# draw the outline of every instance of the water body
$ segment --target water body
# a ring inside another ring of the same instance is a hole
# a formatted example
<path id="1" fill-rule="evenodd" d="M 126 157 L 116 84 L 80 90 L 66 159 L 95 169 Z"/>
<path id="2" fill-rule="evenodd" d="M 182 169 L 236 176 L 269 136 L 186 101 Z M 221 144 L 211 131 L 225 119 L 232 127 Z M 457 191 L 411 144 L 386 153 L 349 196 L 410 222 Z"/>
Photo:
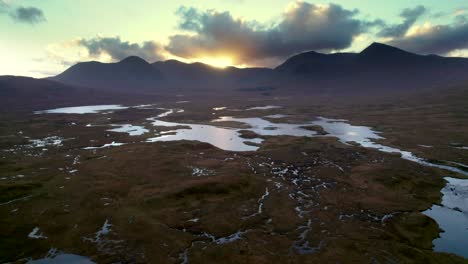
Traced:
<path id="1" fill-rule="evenodd" d="M 259 117 L 249 118 L 222 117 L 212 122 L 229 121 L 240 122 L 248 125 L 252 128 L 245 129 L 264 136 L 278 136 L 282 135 L 297 136 L 316 136 L 315 132 L 300 127 L 313 124 L 320 126 L 329 134 L 327 136 L 337 137 L 342 143 L 347 144 L 350 142 L 354 142 L 364 147 L 376 149 L 383 152 L 392 153 L 399 153 L 403 159 L 415 162 L 425 166 L 434 167 L 466 175 L 468 175 L 468 172 L 459 168 L 447 165 L 428 162 L 416 156 L 410 152 L 376 143 L 375 140 L 383 139 L 379 133 L 366 126 L 354 126 L 341 119 L 331 119 L 320 117 L 316 120 L 305 124 L 296 124 L 272 123 Z M 263 142 L 262 138 L 246 139 L 240 137 L 239 129 L 206 125 L 190 124 L 167 122 L 158 120 L 157 118 L 162 118 L 174 113 L 174 109 L 158 108 L 165 111 L 154 118 L 147 119 L 153 121 L 154 126 L 174 127 L 177 126 L 188 126 L 188 129 L 180 129 L 172 130 L 153 138 L 149 138 L 147 142 L 183 140 L 192 140 L 206 142 L 224 150 L 235 151 L 255 151 L 259 147 L 254 145 Z M 124 109 L 129 108 L 119 105 L 97 105 L 93 106 L 84 106 L 61 108 L 35 112 L 38 113 L 66 113 L 73 114 L 96 113 L 103 111 Z M 280 106 L 267 105 L 263 106 L 247 108 L 247 110 L 262 110 L 280 108 Z M 131 130 L 138 134 L 143 132 L 145 128 Z M 127 127 L 119 128 L 128 133 Z M 101 147 L 116 146 L 107 144 Z"/>
<path id="2" fill-rule="evenodd" d="M 468 180 L 451 178 L 447 177 L 447 184 L 441 191 L 443 195 L 442 206 L 438 205 L 434 205 L 423 213 L 435 220 L 444 232 L 440 234 L 440 238 L 435 239 L 433 242 L 435 251 L 453 253 L 468 258 Z M 413 153 L 395 148 L 386 146 L 374 142 L 371 140 L 384 139 L 369 127 L 361 126 L 353 126 L 347 123 L 343 120 L 338 120 L 321 118 L 313 123 L 322 127 L 331 136 L 337 137 L 343 143 L 355 142 L 364 147 L 377 149 L 382 152 L 397 153 L 401 153 L 401 158 L 418 163 L 424 166 L 434 167 L 466 175 L 468 175 L 468 171 L 455 167 L 432 163 L 416 156 Z M 447 162 L 466 169 L 468 165 L 454 162 Z"/>
<path id="3" fill-rule="evenodd" d="M 54 256 L 44 258 L 35 260 L 31 260 L 26 263 L 30 264 L 96 264 L 92 260 L 86 257 L 73 254 L 71 254 L 61 253 Z"/>
<path id="4" fill-rule="evenodd" d="M 156 104 L 143 104 L 141 105 L 137 105 L 132 107 L 132 108 L 141 109 L 147 110 L 152 109 L 158 109 L 154 106 L 156 106 Z"/>
<path id="5" fill-rule="evenodd" d="M 114 142 L 108 143 L 110 144 L 105 144 L 101 146 L 97 147 L 87 147 L 81 149 L 88 150 L 92 150 L 105 148 L 112 147 L 116 147 L 121 146 L 126 144 L 124 143 L 119 143 L 112 141 Z"/>
<path id="6" fill-rule="evenodd" d="M 263 140 L 258 138 L 254 139 L 246 139 L 240 137 L 239 129 L 219 127 L 207 125 L 191 124 L 180 123 L 160 121 L 155 118 L 147 119 L 151 121 L 153 126 L 170 127 L 185 126 L 190 128 L 175 129 L 168 131 L 157 136 L 147 139 L 147 142 L 162 142 L 167 141 L 188 140 L 205 142 L 224 150 L 231 151 L 254 151 L 258 149 L 258 146 L 247 144 L 249 143 L 260 144 Z"/>
<path id="7" fill-rule="evenodd" d="M 226 121 L 231 122 L 236 122 L 249 125 L 251 127 L 243 130 L 251 131 L 263 136 L 294 136 L 301 137 L 305 136 L 307 137 L 311 137 L 318 134 L 314 131 L 302 128 L 311 124 L 300 124 L 278 123 L 273 123 L 267 120 L 258 117 L 248 118 L 222 117 L 218 119 L 212 120 L 212 122 L 222 122 Z"/>
<path id="8" fill-rule="evenodd" d="M 227 109 L 227 107 L 223 107 L 225 106 L 221 107 L 217 107 L 211 108 L 215 111 L 219 111 Z"/>
<path id="9" fill-rule="evenodd" d="M 50 136 L 52 137 L 48 137 L 41 139 L 29 139 L 29 142 L 32 144 L 27 145 L 27 147 L 36 148 L 43 148 L 47 146 L 62 146 L 62 142 L 64 141 L 64 138 L 56 136 Z"/>
<path id="10" fill-rule="evenodd" d="M 251 128 L 242 129 L 209 125 L 179 123 L 162 121 L 155 118 L 149 118 L 153 126 L 168 127 L 175 127 L 179 126 L 188 127 L 167 131 L 155 137 L 147 139 L 147 142 L 186 140 L 205 142 L 224 150 L 231 151 L 255 151 L 259 148 L 256 144 L 262 143 L 264 139 L 258 138 L 247 139 L 241 137 L 241 130 L 246 130 L 254 132 L 259 135 L 266 136 L 277 136 L 281 135 L 298 136 L 314 136 L 316 132 L 302 128 L 305 124 L 272 123 L 261 118 L 244 118 L 222 117 L 212 121 L 213 123 L 227 121 L 237 122 L 249 125 Z"/>
<path id="11" fill-rule="evenodd" d="M 250 128 L 245 129 L 261 135 L 272 136 L 285 135 L 314 137 L 316 132 L 300 128 L 311 124 L 320 126 L 329 134 L 325 136 L 337 137 L 344 145 L 353 142 L 364 147 L 376 149 L 383 152 L 400 154 L 402 158 L 425 166 L 434 167 L 466 175 L 468 172 L 459 168 L 429 162 L 416 156 L 410 152 L 387 146 L 374 142 L 375 140 L 384 139 L 379 133 L 366 126 L 355 126 L 348 123 L 344 120 L 321 118 L 315 121 L 304 124 L 295 124 L 273 123 L 261 118 L 244 118 L 222 117 L 212 121 L 213 123 L 225 121 L 237 122 L 249 125 Z M 442 205 L 435 205 L 424 213 L 435 220 L 444 231 L 438 239 L 434 240 L 434 250 L 444 252 L 448 252 L 463 256 L 468 258 L 468 211 L 468 180 L 463 180 L 451 178 L 446 178 L 449 184 L 441 191 L 444 195 Z M 193 129 L 182 129 L 182 133 L 178 130 L 174 130 L 175 135 L 164 135 L 162 141 L 185 139 L 196 140 L 210 143 L 222 149 L 238 151 L 256 150 L 257 148 L 248 145 L 241 139 L 237 129 L 197 125 L 187 125 Z M 155 120 L 154 125 L 165 126 L 169 123 Z M 304 244 L 302 250 L 316 250 Z M 457 163 L 459 167 L 465 168 L 466 165 Z M 201 135 L 209 138 L 199 138 Z M 228 141 L 234 144 L 226 144 Z"/>
<path id="12" fill-rule="evenodd" d="M 272 115 L 264 116 L 267 118 L 274 118 L 272 119 L 280 118 L 284 118 L 289 116 L 290 115 L 279 114 L 276 114 Z"/>
<path id="13" fill-rule="evenodd" d="M 341 119 L 329 119 L 321 117 L 314 121 L 301 124 L 273 123 L 259 117 L 247 118 L 221 117 L 212 121 L 213 125 L 190 124 L 161 121 L 159 118 L 165 117 L 176 112 L 172 109 L 159 109 L 165 111 L 154 118 L 148 118 L 154 126 L 171 127 L 175 129 L 159 133 L 156 137 L 148 138 L 147 142 L 186 140 L 205 142 L 224 150 L 231 151 L 255 151 L 259 148 L 258 144 L 264 141 L 260 138 L 246 139 L 241 137 L 241 130 L 251 131 L 262 136 L 279 136 L 283 135 L 312 137 L 317 136 L 315 132 L 302 128 L 306 126 L 315 125 L 322 127 L 328 136 L 336 137 L 340 141 L 345 144 L 353 142 L 363 147 L 376 149 L 383 152 L 400 154 L 402 158 L 425 166 L 434 167 L 458 173 L 468 176 L 468 170 L 463 170 L 467 165 L 448 162 L 441 164 L 432 163 L 416 156 L 411 152 L 383 145 L 375 142 L 383 138 L 380 133 L 367 126 L 354 126 Z M 435 220 L 444 231 L 438 239 L 434 240 L 434 250 L 444 252 L 448 252 L 468 257 L 468 199 L 468 180 L 463 180 L 451 178 L 445 178 L 448 182 L 442 191 L 443 195 L 442 205 L 435 205 L 424 213 Z M 66 108 L 47 110 L 47 113 L 96 113 L 100 111 L 123 109 L 127 108 L 117 105 L 108 106 L 90 106 Z M 243 129 L 219 126 L 214 124 L 225 121 L 247 124 L 249 128 Z M 246 110 L 264 110 L 278 108 L 278 106 L 250 107 Z M 100 147 L 90 147 L 84 149 L 95 149 L 122 145 L 114 142 Z M 457 165 L 457 167 L 446 165 L 447 163 Z M 175 128 L 179 126 L 184 128 Z"/>
<path id="14" fill-rule="evenodd" d="M 102 111 L 119 110 L 125 109 L 129 108 L 121 105 L 93 105 L 91 106 L 86 106 L 68 107 L 52 109 L 33 112 L 36 114 L 91 114 L 98 113 Z"/>
<path id="15" fill-rule="evenodd" d="M 264 110 L 275 109 L 282 108 L 281 106 L 267 105 L 268 106 L 264 106 L 252 107 L 245 109 L 247 110 Z"/>
<path id="16" fill-rule="evenodd" d="M 35 227 L 28 235 L 29 238 L 38 239 L 47 239 L 47 237 L 41 233 L 40 234 L 40 230 L 39 227 Z"/>
<path id="17" fill-rule="evenodd" d="M 429 209 L 423 212 L 426 215 L 436 220 L 438 224 L 444 231 L 439 237 L 433 241 L 435 251 L 444 252 L 449 252 L 468 258 L 468 180 L 458 179 L 446 177 L 447 184 L 441 191 L 443 195 L 441 205 L 434 205 Z"/>
<path id="18" fill-rule="evenodd" d="M 329 134 L 325 136 L 330 136 L 337 137 L 342 143 L 346 144 L 354 142 L 363 147 L 376 149 L 383 152 L 390 153 L 399 153 L 403 159 L 418 163 L 425 166 L 434 167 L 466 175 L 468 175 L 467 171 L 451 166 L 433 163 L 427 161 L 414 155 L 413 153 L 395 148 L 376 143 L 373 140 L 385 139 L 379 135 L 379 133 L 366 126 L 358 126 L 350 125 L 346 120 L 338 119 L 331 119 L 319 117 L 319 119 L 311 123 L 320 126 Z"/>
<path id="19" fill-rule="evenodd" d="M 40 259 L 34 260 L 30 260 L 26 263 L 31 264 L 96 264 L 90 258 L 83 256 L 67 253 L 61 252 L 54 248 L 51 248 L 45 257 Z"/>
<path id="20" fill-rule="evenodd" d="M 402 158 L 425 166 L 434 167 L 466 175 L 468 175 L 468 171 L 452 166 L 441 164 L 432 163 L 416 156 L 411 152 L 392 147 L 387 146 L 374 142 L 377 140 L 384 139 L 379 133 L 366 126 L 354 126 L 341 119 L 331 119 L 320 117 L 314 121 L 301 124 L 277 123 L 273 123 L 267 120 L 257 117 L 247 118 L 221 117 L 212 121 L 213 124 L 220 122 L 236 122 L 248 125 L 249 128 L 242 129 L 227 127 L 169 122 L 158 120 L 158 118 L 167 116 L 175 112 L 170 109 L 154 118 L 148 118 L 154 126 L 169 127 L 183 126 L 188 128 L 176 129 L 162 133 L 156 137 L 147 139 L 148 142 L 184 140 L 191 140 L 209 143 L 221 149 L 231 151 L 254 151 L 258 149 L 258 146 L 254 146 L 250 143 L 260 144 L 263 140 L 260 138 L 246 139 L 241 137 L 240 130 L 250 131 L 262 136 L 283 136 L 312 137 L 317 136 L 317 132 L 302 128 L 306 126 L 315 125 L 322 127 L 328 136 L 337 137 L 344 145 L 353 142 L 363 147 L 376 149 L 382 152 L 400 154 Z"/>
<path id="21" fill-rule="evenodd" d="M 137 126 L 129 124 L 125 124 L 119 125 L 113 124 L 110 126 L 118 127 L 116 128 L 107 130 L 107 131 L 123 133 L 127 133 L 131 136 L 137 136 L 142 135 L 150 131 L 142 126 Z"/>
<path id="22" fill-rule="evenodd" d="M 157 108 L 160 110 L 166 111 L 156 116 L 159 118 L 165 117 L 169 115 L 174 113 L 174 110 L 173 109 Z"/>

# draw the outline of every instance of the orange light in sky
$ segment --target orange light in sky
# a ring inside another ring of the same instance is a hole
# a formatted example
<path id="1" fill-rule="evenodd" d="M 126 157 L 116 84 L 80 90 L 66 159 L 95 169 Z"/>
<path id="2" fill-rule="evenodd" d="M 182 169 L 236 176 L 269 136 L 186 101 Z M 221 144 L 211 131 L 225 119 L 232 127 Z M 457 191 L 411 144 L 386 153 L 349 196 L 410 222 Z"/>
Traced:
<path id="1" fill-rule="evenodd" d="M 228 57 L 203 57 L 205 58 L 201 58 L 193 59 L 193 61 L 197 61 L 203 63 L 219 68 L 225 68 L 229 66 L 233 66 L 233 62 L 232 58 Z"/>

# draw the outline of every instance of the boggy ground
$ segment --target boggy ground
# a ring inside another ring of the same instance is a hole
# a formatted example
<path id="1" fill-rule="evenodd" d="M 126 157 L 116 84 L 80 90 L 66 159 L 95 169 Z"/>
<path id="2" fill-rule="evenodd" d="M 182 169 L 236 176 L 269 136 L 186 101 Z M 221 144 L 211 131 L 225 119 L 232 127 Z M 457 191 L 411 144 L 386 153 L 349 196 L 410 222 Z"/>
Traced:
<path id="1" fill-rule="evenodd" d="M 37 115 L 5 116 L 0 122 L 0 145 L 2 149 L 0 163 L 0 262 L 24 262 L 29 258 L 42 258 L 51 248 L 88 257 L 98 263 L 219 263 L 308 263 L 312 262 L 353 263 L 466 263 L 465 259 L 454 255 L 432 252 L 432 241 L 440 231 L 436 223 L 421 212 L 440 200 L 440 190 L 444 184 L 442 177 L 449 173 L 403 160 L 397 156 L 351 145 L 345 145 L 330 137 L 268 137 L 257 152 L 235 152 L 223 151 L 205 143 L 185 141 L 148 143 L 142 142 L 161 128 L 150 127 L 146 118 L 162 113 L 157 109 L 129 109 L 107 114 L 75 115 Z M 248 106 L 275 104 L 284 105 L 283 109 L 241 112 L 212 111 L 210 107 L 225 106 L 205 103 L 167 104 L 161 106 L 182 108 L 186 111 L 169 116 L 164 120 L 204 123 L 220 115 L 259 116 L 283 112 L 292 116 L 278 120 L 287 121 L 310 120 L 319 115 L 346 118 L 357 124 L 370 125 L 381 121 L 386 143 L 404 149 L 409 145 L 434 144 L 443 140 L 426 134 L 411 141 L 407 133 L 418 121 L 396 120 L 402 115 L 414 114 L 412 120 L 418 120 L 418 112 L 406 110 L 406 114 L 391 115 L 376 111 L 366 117 L 364 108 L 334 109 L 330 106 L 300 104 L 300 100 L 262 99 L 263 101 L 240 102 L 233 100 L 228 107 L 244 109 Z M 123 133 L 106 132 L 108 125 L 117 123 L 144 125 L 151 130 L 148 134 L 131 137 Z M 421 150 L 416 153 L 428 158 L 443 159 L 468 163 L 458 151 L 448 147 L 442 151 L 428 153 Z M 57 135 L 63 138 L 61 146 L 27 147 L 30 139 L 40 139 Z M 128 143 L 122 146 L 88 150 L 83 147 L 99 146 L 112 142 Z M 463 144 L 459 127 L 454 134 L 445 132 L 448 142 L 455 140 Z M 39 227 L 38 238 L 28 237 L 35 227 Z M 381 120 L 384 115 L 392 121 Z"/>

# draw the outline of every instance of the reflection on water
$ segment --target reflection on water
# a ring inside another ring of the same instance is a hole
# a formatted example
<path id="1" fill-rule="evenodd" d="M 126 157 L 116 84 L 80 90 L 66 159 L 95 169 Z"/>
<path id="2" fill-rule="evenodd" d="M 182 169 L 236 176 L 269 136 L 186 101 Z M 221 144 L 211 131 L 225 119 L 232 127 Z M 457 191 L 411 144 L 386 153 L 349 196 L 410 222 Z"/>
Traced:
<path id="1" fill-rule="evenodd" d="M 88 150 L 93 150 L 105 148 L 112 147 L 116 147 L 121 146 L 126 144 L 124 143 L 118 143 L 114 141 L 113 142 L 106 144 L 103 145 L 98 147 L 85 147 L 81 149 Z"/>
<path id="2" fill-rule="evenodd" d="M 433 241 L 435 251 L 448 252 L 463 256 L 468 258 L 468 180 L 456 179 L 447 177 L 448 184 L 442 190 L 443 195 L 442 206 L 438 205 L 434 205 L 423 213 L 428 216 L 434 219 L 444 231 L 437 239 Z M 418 163 L 425 166 L 434 167 L 466 175 L 468 175 L 468 172 L 459 168 L 446 165 L 432 163 L 416 156 L 413 153 L 395 148 L 382 145 L 371 141 L 383 138 L 369 127 L 359 126 L 353 126 L 347 123 L 343 120 L 337 120 L 321 118 L 313 123 L 322 127 L 331 136 L 338 137 L 342 143 L 355 142 L 364 147 L 378 149 L 379 151 L 391 153 L 401 153 L 401 158 Z M 466 168 L 466 165 L 460 163 L 448 162 L 461 167 Z"/>
<path id="3" fill-rule="evenodd" d="M 51 248 L 45 257 L 41 259 L 34 260 L 30 260 L 26 263 L 31 264 L 96 264 L 90 258 L 83 256 L 72 254 L 61 252 L 54 248 Z"/>
<path id="4" fill-rule="evenodd" d="M 278 114 L 275 114 L 266 116 L 264 117 L 268 118 L 284 118 L 289 116 L 290 115 Z"/>
<path id="5" fill-rule="evenodd" d="M 60 254 L 54 257 L 47 257 L 42 259 L 32 260 L 31 260 L 26 263 L 31 264 L 95 264 L 95 262 L 91 261 L 89 258 L 77 255 L 71 254 Z"/>
<path id="6" fill-rule="evenodd" d="M 241 137 L 240 130 L 245 130 L 250 131 L 262 136 L 276 136 L 280 135 L 299 136 L 313 136 L 317 133 L 300 127 L 309 124 L 298 124 L 272 123 L 266 120 L 259 118 L 244 118 L 222 117 L 212 121 L 213 123 L 226 121 L 237 122 L 249 125 L 251 128 L 242 129 L 227 127 L 223 127 L 208 125 L 178 123 L 162 121 L 155 118 L 149 119 L 154 126 L 167 127 L 185 126 L 190 128 L 176 129 L 162 133 L 156 137 L 147 139 L 148 142 L 186 140 L 191 140 L 209 143 L 221 149 L 231 151 L 256 151 L 259 147 L 251 144 L 258 144 L 262 143 L 263 139 L 259 138 L 246 139 Z"/>
<path id="7" fill-rule="evenodd" d="M 355 142 L 359 144 L 365 144 L 372 143 L 370 139 L 384 139 L 380 135 L 379 137 L 378 132 L 373 131 L 371 128 L 364 126 L 355 126 L 348 124 L 346 120 L 340 119 L 330 119 L 322 117 L 319 117 L 317 121 L 311 122 L 315 125 L 321 126 L 330 136 L 337 137 L 342 143 L 346 144 L 350 142 Z"/>
<path id="8" fill-rule="evenodd" d="M 230 128 L 226 128 L 207 125 L 191 124 L 168 122 L 158 120 L 154 118 L 149 119 L 154 126 L 168 127 L 187 126 L 191 128 L 176 129 L 162 133 L 159 136 L 147 139 L 148 142 L 168 141 L 185 140 L 190 140 L 204 142 L 211 144 L 221 149 L 231 151 L 254 151 L 259 148 L 256 146 L 245 144 L 251 142 L 258 144 L 262 142 L 263 140 L 259 138 L 249 139 L 241 138 L 241 136 L 238 129 Z"/>
<path id="9" fill-rule="evenodd" d="M 433 241 L 435 251 L 444 252 L 450 252 L 468 258 L 468 180 L 458 179 L 446 177 L 447 184 L 441 191 L 443 195 L 441 206 L 439 205 L 434 205 L 429 209 L 423 212 L 426 215 L 436 220 L 438 224 L 444 231 L 439 237 Z"/>
<path id="10" fill-rule="evenodd" d="M 83 106 L 71 107 L 59 108 L 41 111 L 37 111 L 33 113 L 38 114 L 85 114 L 92 113 L 90 114 L 101 112 L 99 111 L 118 110 L 126 109 L 129 108 L 121 105 L 94 105 L 92 106 Z"/>
<path id="11" fill-rule="evenodd" d="M 159 110 L 163 110 L 164 112 L 156 116 L 159 118 L 165 117 L 169 115 L 174 113 L 174 110 L 172 109 L 158 108 Z"/>
<path id="12" fill-rule="evenodd" d="M 468 176 L 467 166 L 463 164 L 450 162 L 440 163 L 433 163 L 416 156 L 411 152 L 383 145 L 375 142 L 384 138 L 367 126 L 356 126 L 349 124 L 346 120 L 334 119 L 329 119 L 321 117 L 314 121 L 301 124 L 274 123 L 258 117 L 246 118 L 224 117 L 212 120 L 213 125 L 190 124 L 161 121 L 160 119 L 176 112 L 172 109 L 158 108 L 165 111 L 153 118 L 148 118 L 155 127 L 168 127 L 174 129 L 161 132 L 154 137 L 148 138 L 147 142 L 186 140 L 205 142 L 224 150 L 231 151 L 256 151 L 264 140 L 258 136 L 251 139 L 242 138 L 241 130 L 252 132 L 260 136 L 278 136 L 283 135 L 303 137 L 310 137 L 319 136 L 313 131 L 303 128 L 312 125 L 321 126 L 328 136 L 336 137 L 344 144 L 354 142 L 363 147 L 370 148 L 389 153 L 399 153 L 402 158 L 425 166 L 434 167 L 458 173 Z M 442 206 L 436 205 L 423 213 L 436 220 L 444 231 L 439 238 L 434 241 L 435 250 L 453 253 L 463 256 L 468 257 L 468 211 L 468 180 L 463 180 L 451 178 L 445 178 L 448 182 L 446 186 L 442 191 L 443 195 Z M 109 110 L 126 109 L 119 105 L 108 105 L 106 106 L 89 106 L 53 109 L 35 113 L 96 113 L 100 111 Z M 144 128 L 127 125 L 123 125 L 118 132 L 136 133 L 140 134 Z M 222 122 L 237 122 L 250 126 L 242 129 L 226 126 L 219 126 Z M 66 263 L 73 263 L 73 257 L 82 257 L 68 254 L 54 256 L 54 259 L 69 258 Z M 253 107 L 246 110 L 262 110 L 280 108 L 276 106 L 266 106 L 262 107 Z M 93 149 L 123 145 L 114 142 L 100 147 L 89 147 L 84 149 Z M 273 115 L 266 118 L 282 118 L 282 115 Z M 64 263 L 66 262 L 52 262 L 30 262 L 33 263 Z M 224 110 L 223 106 L 214 110 Z"/>
<path id="13" fill-rule="evenodd" d="M 392 147 L 386 146 L 375 142 L 375 140 L 384 139 L 379 133 L 366 126 L 354 126 L 341 119 L 331 119 L 320 117 L 314 121 L 301 124 L 277 123 L 273 123 L 267 120 L 257 117 L 247 118 L 221 117 L 212 121 L 213 124 L 220 122 L 236 122 L 248 125 L 250 127 L 243 129 L 206 125 L 169 122 L 158 120 L 158 118 L 165 117 L 175 112 L 170 109 L 154 118 L 148 118 L 154 126 L 169 127 L 184 126 L 189 128 L 176 129 L 159 134 L 157 137 L 149 138 L 147 142 L 185 140 L 194 140 L 209 143 L 224 150 L 235 151 L 254 151 L 258 149 L 258 146 L 251 146 L 249 142 L 258 144 L 264 141 L 260 138 L 246 139 L 241 137 L 240 130 L 245 130 L 253 132 L 261 136 L 285 136 L 310 137 L 317 136 L 317 132 L 302 128 L 306 126 L 315 125 L 322 127 L 324 131 L 328 133 L 326 136 L 337 137 L 342 143 L 346 144 L 354 142 L 363 147 L 376 149 L 383 152 L 390 153 L 399 153 L 403 159 L 418 163 L 425 166 L 434 167 L 466 175 L 468 175 L 467 171 L 456 167 L 447 165 L 432 163 L 416 156 L 411 152 Z"/>
<path id="14" fill-rule="evenodd" d="M 386 146 L 376 143 L 373 140 L 385 139 L 378 135 L 380 132 L 373 131 L 370 127 L 362 126 L 354 126 L 346 123 L 346 120 L 330 119 L 319 117 L 320 118 L 316 121 L 311 122 L 315 125 L 321 126 L 328 134 L 327 136 L 337 137 L 342 143 L 346 144 L 352 142 L 354 142 L 364 147 L 376 149 L 383 152 L 392 153 L 399 153 L 403 159 L 418 163 L 425 166 L 434 167 L 458 173 L 468 175 L 468 172 L 451 166 L 433 163 L 427 161 L 414 155 L 413 153 L 395 148 Z"/>
<path id="15" fill-rule="evenodd" d="M 127 133 L 131 136 L 137 136 L 142 135 L 150 131 L 142 126 L 137 126 L 129 124 L 123 124 L 119 125 L 115 124 L 113 124 L 110 126 L 117 127 L 117 128 L 107 130 L 107 131 L 123 133 Z"/>
<path id="16" fill-rule="evenodd" d="M 247 108 L 246 110 L 262 110 L 277 109 L 282 107 L 280 106 L 269 105 L 265 106 L 260 106 Z"/>
<path id="17" fill-rule="evenodd" d="M 300 137 L 305 136 L 310 137 L 316 135 L 316 132 L 302 128 L 303 126 L 307 126 L 311 124 L 299 124 L 277 123 L 273 123 L 264 119 L 255 117 L 253 118 L 243 118 L 225 117 L 221 117 L 218 119 L 212 120 L 212 122 L 222 122 L 226 121 L 233 122 L 237 122 L 249 125 L 251 128 L 245 129 L 260 135 L 267 136 L 277 136 L 281 135 L 290 136 L 295 136 Z"/>
<path id="18" fill-rule="evenodd" d="M 227 107 L 216 107 L 212 108 L 214 111 L 219 111 L 227 109 Z"/>

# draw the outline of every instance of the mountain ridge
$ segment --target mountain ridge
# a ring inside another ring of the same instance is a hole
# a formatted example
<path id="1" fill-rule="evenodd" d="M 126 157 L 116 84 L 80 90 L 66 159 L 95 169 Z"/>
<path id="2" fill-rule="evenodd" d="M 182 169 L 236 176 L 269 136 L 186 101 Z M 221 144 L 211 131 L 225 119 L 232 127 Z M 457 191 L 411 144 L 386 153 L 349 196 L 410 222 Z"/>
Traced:
<path id="1" fill-rule="evenodd" d="M 118 62 L 110 63 L 88 62 L 78 63 L 56 76 L 48 78 L 68 84 L 112 90 L 139 92 L 157 92 L 162 90 L 213 91 L 243 89 L 247 87 L 268 86 L 286 87 L 282 90 L 290 90 L 299 89 L 310 92 L 338 91 L 354 91 L 358 92 L 394 89 L 418 89 L 426 87 L 433 87 L 447 82 L 453 84 L 463 81 L 468 81 L 468 59 L 416 54 L 385 44 L 375 42 L 358 53 L 332 53 L 328 54 L 311 51 L 301 53 L 291 56 L 275 68 L 244 68 L 228 67 L 221 69 L 200 62 L 186 63 L 175 60 L 158 61 L 153 63 L 149 63 L 143 59 L 135 56 L 128 57 Z"/>

